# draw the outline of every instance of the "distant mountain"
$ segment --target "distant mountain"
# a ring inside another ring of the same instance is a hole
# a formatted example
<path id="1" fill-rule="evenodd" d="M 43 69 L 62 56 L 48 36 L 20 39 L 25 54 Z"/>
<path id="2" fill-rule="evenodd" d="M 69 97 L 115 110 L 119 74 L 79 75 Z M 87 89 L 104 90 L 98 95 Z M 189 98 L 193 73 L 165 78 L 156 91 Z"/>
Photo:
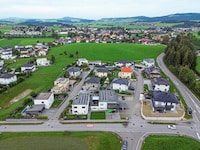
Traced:
<path id="1" fill-rule="evenodd" d="M 101 21 L 105 22 L 108 21 L 128 22 L 132 21 L 133 22 L 180 22 L 185 21 L 200 20 L 200 13 L 176 13 L 178 14 L 173 14 L 165 16 L 155 17 L 150 17 L 142 16 L 132 17 L 116 18 L 103 18 L 98 21 Z"/>
<path id="2" fill-rule="evenodd" d="M 178 14 L 174 14 L 163 16 L 157 17 L 153 17 L 139 16 L 135 17 L 111 18 L 103 18 L 98 20 L 86 19 L 81 18 L 65 17 L 57 19 L 33 19 L 15 18 L 8 18 L 0 19 L 0 22 L 7 22 L 19 24 L 28 25 L 48 25 L 64 23 L 72 24 L 75 23 L 97 23 L 101 22 L 106 23 L 113 23 L 122 22 L 126 23 L 143 22 L 181 22 L 197 20 L 200 21 L 200 13 L 176 13 Z"/>

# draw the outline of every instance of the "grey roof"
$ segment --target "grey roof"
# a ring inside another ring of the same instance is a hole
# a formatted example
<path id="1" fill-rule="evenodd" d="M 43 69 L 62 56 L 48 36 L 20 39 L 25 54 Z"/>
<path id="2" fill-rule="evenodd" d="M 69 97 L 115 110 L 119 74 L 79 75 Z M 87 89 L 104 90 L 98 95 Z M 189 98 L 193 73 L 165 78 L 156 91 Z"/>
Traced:
<path id="1" fill-rule="evenodd" d="M 160 85 L 166 85 L 166 86 L 170 85 L 170 84 L 169 80 L 162 78 L 153 78 L 152 80 L 152 84 L 155 85 L 155 84 Z"/>
<path id="2" fill-rule="evenodd" d="M 155 61 L 152 57 L 152 59 L 145 59 L 143 60 L 149 63 L 155 63 Z"/>
<path id="3" fill-rule="evenodd" d="M 153 91 L 152 94 L 152 100 L 154 101 L 165 102 L 174 103 L 178 104 L 179 103 L 178 99 L 175 94 L 167 92 L 155 91 Z"/>
<path id="4" fill-rule="evenodd" d="M 114 78 L 112 82 L 113 83 L 127 85 L 128 87 L 129 83 L 129 80 L 128 79 L 120 78 Z"/>
<path id="5" fill-rule="evenodd" d="M 73 100 L 73 105 L 85 105 L 89 104 L 90 99 L 90 95 L 87 93 L 80 93 L 78 97 L 78 98 Z"/>
<path id="6" fill-rule="evenodd" d="M 154 66 L 150 66 L 152 67 L 145 68 L 145 73 L 148 75 L 152 74 L 150 73 L 155 73 L 156 72 L 160 74 L 160 69 Z"/>
<path id="7" fill-rule="evenodd" d="M 36 100 L 48 100 L 52 93 L 53 92 L 43 92 L 39 94 L 35 99 Z"/>
<path id="8" fill-rule="evenodd" d="M 71 67 L 66 70 L 69 72 L 77 72 L 81 71 L 81 69 L 77 67 Z"/>
<path id="9" fill-rule="evenodd" d="M 119 63 L 126 64 L 129 63 L 134 63 L 128 60 L 120 60 L 118 61 L 116 62 Z"/>
<path id="10" fill-rule="evenodd" d="M 118 100 L 118 95 L 112 90 L 100 90 L 99 93 L 99 99 L 100 101 L 104 101 L 111 102 L 112 101 L 117 102 Z"/>
<path id="11" fill-rule="evenodd" d="M 0 74 L 0 78 L 4 78 L 8 79 L 17 75 L 13 74 Z"/>
<path id="12" fill-rule="evenodd" d="M 99 68 L 95 71 L 100 72 L 109 72 L 107 68 Z"/>
<path id="13" fill-rule="evenodd" d="M 88 77 L 85 81 L 85 83 L 89 83 L 100 84 L 100 82 L 101 78 L 97 77 Z"/>
<path id="14" fill-rule="evenodd" d="M 35 65 L 33 64 L 26 64 L 22 65 L 22 67 L 33 67 Z"/>

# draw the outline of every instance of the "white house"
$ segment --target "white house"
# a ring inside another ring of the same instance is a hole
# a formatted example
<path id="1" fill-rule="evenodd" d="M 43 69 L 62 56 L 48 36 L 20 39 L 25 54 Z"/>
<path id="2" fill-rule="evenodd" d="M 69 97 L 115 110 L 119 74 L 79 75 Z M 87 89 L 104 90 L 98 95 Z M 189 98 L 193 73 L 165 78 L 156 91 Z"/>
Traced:
<path id="1" fill-rule="evenodd" d="M 76 77 L 75 78 L 81 75 L 82 69 L 81 69 L 77 67 L 71 67 L 66 70 L 68 71 L 70 76 L 72 77 Z"/>
<path id="2" fill-rule="evenodd" d="M 78 98 L 73 100 L 72 107 L 72 114 L 79 114 L 77 115 L 82 114 L 88 114 L 89 106 L 90 99 L 90 95 L 87 93 L 82 93 L 78 95 Z"/>
<path id="3" fill-rule="evenodd" d="M 57 78 L 54 82 L 54 87 L 50 90 L 55 94 L 59 94 L 65 92 L 66 92 L 67 89 L 69 85 L 69 79 L 67 78 Z"/>
<path id="4" fill-rule="evenodd" d="M 0 74 L 0 84 L 7 85 L 13 82 L 16 82 L 17 80 L 17 76 L 13 74 Z"/>
<path id="5" fill-rule="evenodd" d="M 152 110 L 155 111 L 163 112 L 170 111 L 176 111 L 176 106 L 179 102 L 179 101 L 176 95 L 172 93 L 158 91 L 154 91 L 153 93 L 152 91 Z"/>
<path id="6" fill-rule="evenodd" d="M 129 86 L 130 86 L 130 81 L 128 79 L 118 78 L 114 78 L 110 86 L 112 88 L 110 89 L 122 91 L 127 91 Z"/>
<path id="7" fill-rule="evenodd" d="M 35 64 L 23 64 L 25 65 L 21 66 L 21 72 L 33 72 L 37 69 L 36 68 Z"/>
<path id="8" fill-rule="evenodd" d="M 132 66 L 134 63 L 130 61 L 126 60 L 121 60 L 116 62 L 115 61 L 115 66 L 120 67 L 124 67 L 122 66 L 128 67 Z"/>
<path id="9" fill-rule="evenodd" d="M 54 96 L 53 92 L 44 92 L 40 93 L 35 99 L 34 97 L 34 103 L 35 105 L 39 105 L 44 104 L 45 105 L 45 109 L 49 109 L 53 103 L 54 101 Z"/>
<path id="10" fill-rule="evenodd" d="M 119 103 L 117 94 L 112 90 L 101 90 L 100 89 L 98 97 L 97 95 L 96 95 L 92 97 L 91 103 L 90 105 L 91 111 L 105 111 L 109 109 L 114 109 L 119 110 Z"/>
<path id="11" fill-rule="evenodd" d="M 15 57 L 14 55 L 13 57 L 12 51 L 12 47 L 7 47 L 3 48 L 3 49 L 1 53 L 1 58 L 4 59 L 14 59 Z"/>
<path id="12" fill-rule="evenodd" d="M 152 86 L 154 91 L 159 91 L 168 92 L 170 87 L 170 83 L 167 79 L 161 78 L 154 78 L 151 80 Z"/>
<path id="13" fill-rule="evenodd" d="M 88 64 L 88 60 L 84 58 L 79 58 L 77 62 L 77 65 L 80 66 L 84 64 Z"/>
<path id="14" fill-rule="evenodd" d="M 155 60 L 153 59 L 144 59 L 142 63 L 144 64 L 142 65 L 145 65 L 147 67 L 155 66 Z"/>
<path id="15" fill-rule="evenodd" d="M 2 69 L 4 64 L 4 60 L 0 60 L 0 69 Z"/>
<path id="16" fill-rule="evenodd" d="M 133 72 L 132 68 L 128 67 L 122 67 L 120 72 L 118 73 L 118 77 L 121 78 L 126 78 L 131 79 Z"/>
<path id="17" fill-rule="evenodd" d="M 39 58 L 36 60 L 37 66 L 46 66 L 50 65 L 50 61 L 48 60 L 46 59 L 48 58 Z"/>

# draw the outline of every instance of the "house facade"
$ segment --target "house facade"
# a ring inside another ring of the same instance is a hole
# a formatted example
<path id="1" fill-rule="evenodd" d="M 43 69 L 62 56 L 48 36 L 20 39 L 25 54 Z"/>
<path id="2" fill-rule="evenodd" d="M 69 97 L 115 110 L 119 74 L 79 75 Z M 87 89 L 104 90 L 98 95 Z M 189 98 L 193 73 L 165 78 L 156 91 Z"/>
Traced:
<path id="1" fill-rule="evenodd" d="M 16 82 L 17 80 L 17 76 L 13 74 L 0 74 L 0 84 L 7 85 L 13 82 Z"/>
<path id="2" fill-rule="evenodd" d="M 134 63 L 130 61 L 126 60 L 122 60 L 115 62 L 115 66 L 120 67 L 124 67 L 122 66 L 126 67 L 129 67 L 133 65 Z"/>
<path id="3" fill-rule="evenodd" d="M 71 67 L 67 69 L 68 73 L 69 73 L 70 77 L 75 77 L 75 78 L 80 76 L 82 72 L 82 69 L 78 67 Z"/>
<path id="4" fill-rule="evenodd" d="M 36 68 L 35 64 L 23 64 L 25 65 L 21 66 L 21 72 L 33 72 L 37 69 Z"/>
<path id="5" fill-rule="evenodd" d="M 168 80 L 163 78 L 153 78 L 151 81 L 153 90 L 156 91 L 168 92 L 170 87 L 170 84 Z"/>
<path id="6" fill-rule="evenodd" d="M 160 78 L 161 76 L 160 69 L 154 66 L 150 66 L 152 67 L 145 68 L 145 73 L 148 78 Z"/>
<path id="7" fill-rule="evenodd" d="M 49 66 L 50 65 L 50 61 L 48 60 L 46 59 L 48 58 L 39 58 L 36 60 L 37 66 Z"/>
<path id="8" fill-rule="evenodd" d="M 85 85 L 85 89 L 88 89 L 86 90 L 91 91 L 98 90 L 100 86 L 100 82 L 101 78 L 97 77 L 89 77 L 87 78 L 86 79 L 84 85 Z"/>
<path id="9" fill-rule="evenodd" d="M 132 68 L 126 67 L 122 67 L 120 72 L 118 73 L 118 77 L 121 78 L 126 78 L 131 79 L 133 72 Z"/>
<path id="10" fill-rule="evenodd" d="M 161 112 L 172 111 L 176 111 L 176 106 L 179 102 L 179 101 L 176 95 L 172 93 L 158 91 L 154 91 L 153 93 L 152 91 L 152 109 L 154 112 L 157 111 Z"/>
<path id="11" fill-rule="evenodd" d="M 107 68 L 97 68 L 95 72 L 95 75 L 98 77 L 107 77 L 109 72 Z"/>
<path id="12" fill-rule="evenodd" d="M 72 107 L 72 114 L 78 114 L 76 115 L 84 114 L 88 114 L 89 106 L 90 99 L 90 95 L 87 93 L 82 93 L 78 95 L 78 98 L 73 100 Z"/>
<path id="13" fill-rule="evenodd" d="M 83 66 L 81 65 L 86 64 L 88 65 L 88 60 L 84 58 L 79 58 L 77 62 L 78 67 L 79 66 Z"/>
<path id="14" fill-rule="evenodd" d="M 65 92 L 69 86 L 69 79 L 67 78 L 57 78 L 54 82 L 54 86 L 51 90 L 51 92 L 53 92 L 55 94 L 59 94 Z"/>
<path id="15" fill-rule="evenodd" d="M 130 86 L 130 81 L 127 79 L 118 78 L 114 78 L 112 82 L 111 83 L 110 88 L 114 90 L 125 91 L 127 91 L 129 86 Z"/>
<path id="16" fill-rule="evenodd" d="M 45 109 L 49 109 L 53 103 L 54 101 L 54 96 L 53 92 L 44 92 L 40 93 L 35 99 L 34 97 L 34 103 L 35 105 L 39 105 L 44 104 Z"/>
<path id="17" fill-rule="evenodd" d="M 155 66 L 155 60 L 153 59 L 144 59 L 142 63 L 144 64 L 142 65 L 145 65 L 147 67 Z"/>

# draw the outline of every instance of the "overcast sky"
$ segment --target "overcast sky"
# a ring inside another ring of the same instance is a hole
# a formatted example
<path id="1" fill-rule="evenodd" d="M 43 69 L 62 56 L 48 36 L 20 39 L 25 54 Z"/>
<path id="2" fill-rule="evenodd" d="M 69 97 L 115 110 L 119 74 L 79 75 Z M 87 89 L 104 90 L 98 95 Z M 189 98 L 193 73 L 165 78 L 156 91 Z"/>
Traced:
<path id="1" fill-rule="evenodd" d="M 48 19 L 51 18 L 60 18 L 68 16 L 73 17 L 79 18 L 94 19 L 106 18 L 111 17 L 122 17 L 145 16 L 151 17 L 155 16 L 159 16 L 177 13 L 186 13 L 191 12 L 200 13 L 200 0 L 0 0 L 0 18 L 14 17 L 29 18 L 44 18 Z"/>

